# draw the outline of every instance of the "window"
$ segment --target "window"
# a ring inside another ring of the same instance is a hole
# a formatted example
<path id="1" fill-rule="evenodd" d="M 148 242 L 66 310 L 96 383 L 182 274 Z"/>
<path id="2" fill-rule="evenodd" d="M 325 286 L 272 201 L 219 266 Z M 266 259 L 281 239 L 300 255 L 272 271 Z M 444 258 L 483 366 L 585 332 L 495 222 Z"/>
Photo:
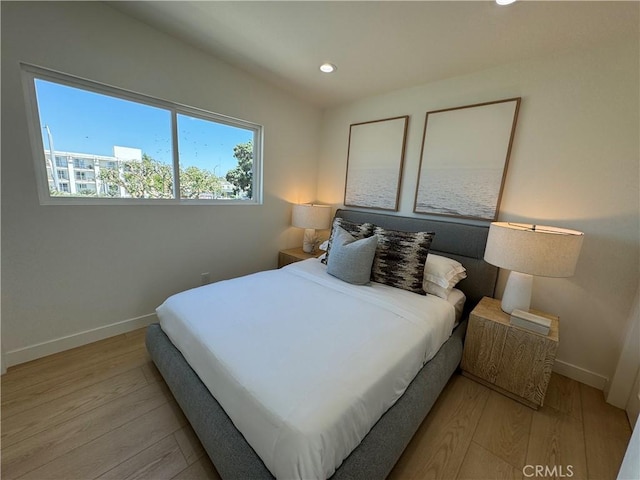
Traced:
<path id="1" fill-rule="evenodd" d="M 80 171 L 75 171 L 75 179 L 78 180 L 86 180 L 86 172 Z"/>
<path id="2" fill-rule="evenodd" d="M 94 166 L 86 162 L 86 160 L 79 158 L 74 158 L 73 161 L 74 168 L 79 169 L 90 169 Z"/>
<path id="3" fill-rule="evenodd" d="M 252 123 L 118 89 L 100 84 L 23 64 L 26 99 L 32 115 L 30 127 L 41 203 L 55 204 L 84 203 L 186 203 L 261 204 L 262 127 Z"/>

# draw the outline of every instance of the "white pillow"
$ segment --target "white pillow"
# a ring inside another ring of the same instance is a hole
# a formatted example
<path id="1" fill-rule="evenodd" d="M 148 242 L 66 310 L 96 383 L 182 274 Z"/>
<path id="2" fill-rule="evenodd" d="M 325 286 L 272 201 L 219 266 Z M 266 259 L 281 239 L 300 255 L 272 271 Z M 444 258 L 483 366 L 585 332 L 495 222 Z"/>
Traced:
<path id="1" fill-rule="evenodd" d="M 452 290 L 452 288 L 447 288 L 441 287 L 434 283 L 427 281 L 423 281 L 423 288 L 426 293 L 430 294 L 435 295 L 443 299 L 447 299 L 449 294 Z"/>
<path id="2" fill-rule="evenodd" d="M 430 253 L 426 260 L 424 275 L 424 279 L 445 288 L 452 287 L 466 277 L 466 270 L 462 264 L 453 259 Z"/>
<path id="3" fill-rule="evenodd" d="M 425 265 L 423 284 L 423 289 L 427 292 L 435 295 L 446 300 L 452 288 L 460 281 L 466 277 L 466 270 L 462 264 L 453 259 L 435 254 L 429 252 Z"/>

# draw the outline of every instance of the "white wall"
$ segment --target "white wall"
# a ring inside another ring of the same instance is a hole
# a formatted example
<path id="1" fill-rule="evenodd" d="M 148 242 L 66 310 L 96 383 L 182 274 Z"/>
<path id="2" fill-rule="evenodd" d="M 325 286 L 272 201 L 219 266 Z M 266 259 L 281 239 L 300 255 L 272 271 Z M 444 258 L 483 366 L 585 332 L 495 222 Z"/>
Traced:
<path id="1" fill-rule="evenodd" d="M 588 51 L 564 53 L 542 59 L 526 61 L 370 98 L 326 111 L 323 122 L 318 191 L 319 201 L 339 205 L 343 202 L 349 127 L 351 123 L 409 114 L 410 118 L 400 208 L 400 214 L 412 215 L 425 115 L 427 111 L 519 96 L 522 101 L 499 219 L 513 221 L 526 221 L 581 230 L 586 234 L 575 277 L 567 279 L 535 278 L 532 307 L 560 315 L 560 344 L 555 368 L 560 372 L 602 389 L 613 373 L 622 345 L 622 336 L 639 279 L 639 163 L 639 50 L 637 36 L 625 42 Z M 505 279 L 502 273 L 498 289 L 500 297 Z"/>
<path id="2" fill-rule="evenodd" d="M 2 344 L 8 365 L 149 322 L 156 306 L 172 293 L 199 285 L 201 272 L 211 272 L 212 281 L 275 267 L 278 250 L 301 242 L 302 232 L 290 227 L 290 202 L 316 200 L 316 173 L 321 113 L 316 109 L 205 54 L 97 2 L 2 2 Z M 20 61 L 30 63 L 164 99 L 264 124 L 264 206 L 39 206 L 19 71 Z"/>
<path id="3" fill-rule="evenodd" d="M 634 425 L 638 416 L 637 408 L 640 395 L 638 388 L 637 379 L 640 374 L 640 287 L 636 293 L 635 298 L 628 316 L 628 327 L 622 330 L 621 341 L 623 347 L 619 356 L 614 375 L 612 376 L 611 381 L 605 390 L 607 402 L 612 404 L 620 408 L 626 408 L 630 401 L 635 396 L 635 403 L 636 411 L 631 412 L 627 408 L 627 414 L 632 425 Z"/>

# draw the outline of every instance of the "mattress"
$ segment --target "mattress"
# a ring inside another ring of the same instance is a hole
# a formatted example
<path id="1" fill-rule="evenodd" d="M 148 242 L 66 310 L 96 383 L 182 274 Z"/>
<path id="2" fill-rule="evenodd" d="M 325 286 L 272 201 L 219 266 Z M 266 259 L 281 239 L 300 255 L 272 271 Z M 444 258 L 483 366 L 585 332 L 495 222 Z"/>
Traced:
<path id="1" fill-rule="evenodd" d="M 198 375 L 275 478 L 328 478 L 357 445 L 381 416 L 402 394 L 421 367 L 434 355 L 449 336 L 455 321 L 455 309 L 450 303 L 432 295 L 423 296 L 375 283 L 364 286 L 350 285 L 327 274 L 325 266 L 315 259 L 289 265 L 283 269 L 263 272 L 194 289 L 172 296 L 157 309 L 161 327 Z"/>

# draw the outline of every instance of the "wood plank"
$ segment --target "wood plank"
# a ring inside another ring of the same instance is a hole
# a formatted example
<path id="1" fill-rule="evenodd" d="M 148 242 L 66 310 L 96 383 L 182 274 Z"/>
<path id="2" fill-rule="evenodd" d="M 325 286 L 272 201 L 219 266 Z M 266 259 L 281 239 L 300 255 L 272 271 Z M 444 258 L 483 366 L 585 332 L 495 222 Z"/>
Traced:
<path id="1" fill-rule="evenodd" d="M 546 406 L 533 413 L 530 437 L 526 461 L 527 465 L 548 467 L 555 475 L 546 475 L 545 478 L 566 478 L 569 471 L 573 471 L 573 478 L 580 479 L 587 479 L 587 467 L 585 453 L 585 441 L 582 423 L 570 415 L 565 414 Z"/>
<path id="2" fill-rule="evenodd" d="M 523 477 L 522 470 L 515 467 L 474 442 L 471 442 L 457 478 L 457 480 L 521 480 Z"/>
<path id="3" fill-rule="evenodd" d="M 144 343 L 146 337 L 147 327 L 143 327 L 123 334 L 125 337 L 127 342 L 132 341 L 130 342 L 137 343 Z"/>
<path id="4" fill-rule="evenodd" d="M 605 402 L 603 392 L 599 390 L 584 384 L 579 384 L 585 424 L 600 435 L 608 438 L 615 437 L 630 438 L 631 430 L 627 416 L 623 410 L 610 405 Z"/>
<path id="5" fill-rule="evenodd" d="M 90 386 L 70 393 L 2 420 L 2 443 L 4 447 L 14 444 L 36 434 L 101 406 L 115 399 L 149 385 L 141 369 L 137 368 Z"/>
<path id="6" fill-rule="evenodd" d="M 129 345 L 124 335 L 117 335 L 108 338 L 70 349 L 9 367 L 6 375 L 10 377 L 14 375 L 18 375 L 23 378 L 34 372 L 40 370 L 43 366 L 45 362 L 50 368 L 54 369 L 67 364 L 71 361 L 78 357 L 86 356 L 88 352 L 101 352 L 118 345 Z"/>
<path id="7" fill-rule="evenodd" d="M 529 408 L 506 397 L 496 392 L 491 392 L 488 399 L 473 438 L 476 443 L 499 458 L 509 463 L 521 471 L 525 464 L 533 411 Z"/>
<path id="8" fill-rule="evenodd" d="M 603 393 L 595 388 L 580 383 L 580 389 L 583 412 L 588 470 L 589 478 L 608 479 L 615 479 L 623 459 L 631 434 L 631 429 L 624 411 L 605 403 Z"/>
<path id="9" fill-rule="evenodd" d="M 71 376 L 80 370 L 101 365 L 108 365 L 120 356 L 136 350 L 144 350 L 144 343 L 136 340 L 130 340 L 124 335 L 117 336 L 88 345 L 78 347 L 68 351 L 55 354 L 23 364 L 9 368 L 8 372 L 2 376 L 2 388 L 15 391 L 32 386 L 36 384 L 58 378 Z"/>
<path id="10" fill-rule="evenodd" d="M 142 367 L 142 369 L 149 383 L 156 382 L 163 382 L 164 380 L 161 374 L 153 362 L 153 360 L 149 357 L 147 363 L 146 361 Z"/>
<path id="11" fill-rule="evenodd" d="M 173 478 L 173 480 L 221 480 L 221 478 L 208 457 L 203 457 L 188 467 L 182 472 Z"/>
<path id="12" fill-rule="evenodd" d="M 577 381 L 554 372 L 551 376 L 545 399 L 545 405 L 555 409 L 562 413 L 570 415 L 578 420 L 582 421 L 582 404 L 580 394 L 580 385 Z"/>
<path id="13" fill-rule="evenodd" d="M 121 374 L 151 361 L 147 351 L 141 347 L 121 355 L 114 359 L 99 365 L 89 365 L 79 364 L 75 370 L 64 375 L 52 375 L 50 379 L 38 383 L 18 390 L 3 385 L 2 394 L 2 416 L 5 418 L 32 408 L 75 391 Z"/>
<path id="14" fill-rule="evenodd" d="M 529 407 L 535 410 L 540 406 L 532 402 L 508 391 L 479 377 L 476 376 L 466 371 L 462 371 L 462 375 L 469 378 L 474 381 L 483 385 L 490 389 Z"/>
<path id="15" fill-rule="evenodd" d="M 457 374 L 452 377 L 429 414 L 418 430 L 407 448 L 390 474 L 389 479 L 448 479 L 456 477 L 490 392 L 487 388 Z"/>
<path id="16" fill-rule="evenodd" d="M 173 434 L 174 435 L 184 457 L 188 465 L 190 465 L 206 455 L 205 450 L 191 426 L 188 424 Z"/>
<path id="17" fill-rule="evenodd" d="M 6 447 L 2 447 L 2 478 L 6 480 L 16 478 L 44 465 L 93 440 L 121 426 L 125 426 L 130 422 L 150 411 L 155 409 L 173 399 L 165 384 L 152 384 L 122 397 L 107 404 L 98 409 L 80 415 L 51 429 L 42 432 L 36 436 Z"/>
<path id="18" fill-rule="evenodd" d="M 125 459 L 129 459 L 182 427 L 184 423 L 184 417 L 175 414 L 178 407 L 174 404 L 165 404 L 87 443 L 56 458 L 47 464 L 30 472 L 22 477 L 23 480 L 41 480 L 45 477 L 49 480 L 59 480 L 95 478 L 107 472 L 117 466 Z"/>
<path id="19" fill-rule="evenodd" d="M 144 479 L 153 480 L 167 480 L 172 478 L 185 469 L 188 465 L 173 434 L 163 439 L 107 472 L 99 477 L 100 480 L 140 480 Z"/>

